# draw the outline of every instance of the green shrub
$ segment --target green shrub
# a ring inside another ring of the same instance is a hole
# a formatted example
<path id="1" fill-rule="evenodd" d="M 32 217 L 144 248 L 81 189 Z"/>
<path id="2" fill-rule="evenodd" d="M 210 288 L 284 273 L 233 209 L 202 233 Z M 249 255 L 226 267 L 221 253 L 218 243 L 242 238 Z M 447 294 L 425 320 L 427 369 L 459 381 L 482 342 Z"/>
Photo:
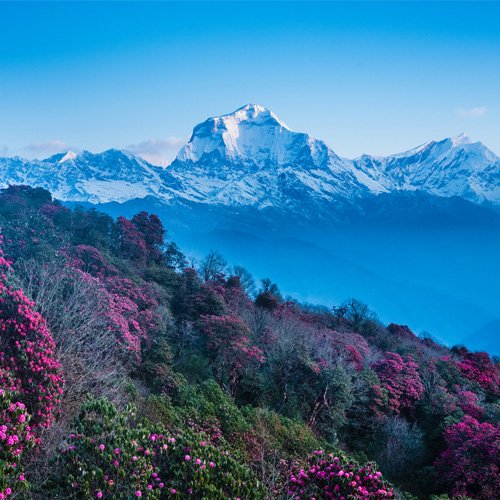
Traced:
<path id="1" fill-rule="evenodd" d="M 109 401 L 102 400 L 90 400 L 83 405 L 80 414 L 74 424 L 74 432 L 70 434 L 56 461 L 46 494 L 48 498 L 106 498 L 121 499 L 137 497 L 162 498 L 173 496 L 216 499 L 231 498 L 265 498 L 264 491 L 248 467 L 240 463 L 227 452 L 214 447 L 205 440 L 204 436 L 190 430 L 185 430 L 175 435 L 169 435 L 152 427 L 148 421 L 137 423 L 135 419 L 135 409 L 131 407 L 120 413 Z"/>
<path id="2" fill-rule="evenodd" d="M 240 410 L 236 405 L 230 396 L 224 393 L 220 386 L 213 380 L 209 380 L 197 386 L 184 386 L 179 393 L 174 403 L 182 407 L 182 412 L 186 421 L 191 419 L 200 424 L 215 419 L 220 423 L 221 431 L 228 439 L 234 434 L 242 432 L 248 428 L 248 425 Z"/>

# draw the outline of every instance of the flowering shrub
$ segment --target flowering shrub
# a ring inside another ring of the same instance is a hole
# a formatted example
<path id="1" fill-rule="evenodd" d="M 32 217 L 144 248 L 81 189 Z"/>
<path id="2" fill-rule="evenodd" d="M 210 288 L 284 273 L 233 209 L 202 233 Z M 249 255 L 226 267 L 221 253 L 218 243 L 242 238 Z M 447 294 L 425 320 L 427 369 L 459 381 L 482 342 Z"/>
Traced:
<path id="1" fill-rule="evenodd" d="M 477 383 L 486 390 L 490 391 L 497 396 L 500 395 L 500 380 L 497 372 L 488 354 L 484 352 L 479 352 L 475 353 L 466 353 L 463 359 L 457 363 L 457 366 L 460 371 L 467 379 Z"/>
<path id="2" fill-rule="evenodd" d="M 140 265 L 145 265 L 147 258 L 147 246 L 143 236 L 134 223 L 124 217 L 119 217 L 118 219 L 119 241 L 120 249 L 123 256 L 135 262 Z"/>
<path id="3" fill-rule="evenodd" d="M 144 495 L 150 498 L 160 498 L 160 490 L 167 486 L 159 474 L 156 464 L 159 456 L 166 451 L 168 445 L 165 436 L 156 436 L 143 426 L 132 427 L 128 425 L 134 416 L 134 408 L 129 408 L 120 414 L 113 405 L 105 400 L 91 400 L 82 406 L 81 412 L 75 423 L 74 432 L 69 435 L 62 449 L 55 465 L 54 474 L 51 479 L 52 491 L 66 498 L 74 496 L 82 498 L 131 498 Z"/>
<path id="4" fill-rule="evenodd" d="M 53 340 L 42 317 L 34 309 L 34 305 L 21 290 L 14 290 L 6 284 L 7 277 L 10 267 L 0 248 L 0 444 L 0 499 L 8 497 L 26 484 L 20 463 L 24 451 L 33 446 L 38 439 L 35 434 L 40 434 L 40 427 L 49 427 L 55 416 L 62 392 L 63 382 L 55 355 L 55 348 Z"/>
<path id="5" fill-rule="evenodd" d="M 350 357 L 350 360 L 354 367 L 357 371 L 361 371 L 363 367 L 363 359 L 360 353 L 354 346 L 350 345 L 346 346 L 346 348 L 349 353 Z"/>
<path id="6" fill-rule="evenodd" d="M 224 299 L 230 311 L 240 311 L 245 308 L 251 308 L 252 302 L 242 284 L 239 276 L 230 276 L 226 281 L 224 288 Z"/>
<path id="7" fill-rule="evenodd" d="M 157 297 L 155 291 L 151 285 L 143 284 L 135 282 L 128 278 L 115 277 L 104 280 L 107 288 L 111 293 L 127 297 L 135 303 L 140 311 L 153 308 L 157 305 Z"/>
<path id="8" fill-rule="evenodd" d="M 241 319 L 230 316 L 222 316 L 204 315 L 202 319 L 202 332 L 206 335 L 208 352 L 212 358 L 215 374 L 220 382 L 228 384 L 234 394 L 238 380 L 249 367 L 262 363 L 265 359 L 262 350 L 251 342 L 249 328 Z"/>
<path id="9" fill-rule="evenodd" d="M 225 302 L 225 289 L 220 283 L 206 282 L 202 283 L 195 269 L 191 268 L 184 268 L 179 276 L 178 283 L 174 292 L 171 305 L 172 311 L 177 318 L 183 320 L 197 320 L 202 315 L 223 315 L 227 310 Z"/>
<path id="10" fill-rule="evenodd" d="M 111 329 L 119 340 L 131 351 L 135 353 L 138 361 L 140 353 L 141 342 L 147 339 L 149 334 L 157 330 L 160 323 L 160 318 L 157 311 L 158 303 L 151 288 L 137 284 L 128 279 L 115 277 L 105 281 L 104 284 L 108 306 L 107 316 Z"/>
<path id="11" fill-rule="evenodd" d="M 172 484 L 169 491 L 174 491 L 182 497 L 191 498 L 208 498 L 216 500 L 243 498 L 262 499 L 266 498 L 264 490 L 251 471 L 243 464 L 233 458 L 230 454 L 208 443 L 203 436 L 190 431 L 186 431 L 175 438 L 175 443 L 171 444 L 167 453 L 161 457 L 161 471 L 164 476 L 171 478 Z"/>
<path id="12" fill-rule="evenodd" d="M 17 400 L 18 395 L 12 390 L 13 386 L 5 389 L 0 389 L 0 500 L 8 496 L 15 493 L 26 485 L 26 480 L 20 465 L 20 461 L 25 450 L 31 448 L 34 443 L 34 437 L 31 431 L 29 424 L 30 417 L 26 410 L 25 405 Z"/>
<path id="13" fill-rule="evenodd" d="M 62 205 L 57 204 L 53 202 L 44 204 L 40 209 L 40 212 L 48 218 L 51 219 L 56 219 L 61 218 L 65 216 L 68 216 L 70 212 L 68 208 Z"/>
<path id="14" fill-rule="evenodd" d="M 219 450 L 205 441 L 203 437 L 190 432 L 175 437 L 153 431 L 147 423 L 134 425 L 134 408 L 129 408 L 120 414 L 111 403 L 104 400 L 93 400 L 84 405 L 75 426 L 74 432 L 70 434 L 58 460 L 51 482 L 51 496 L 55 493 L 64 497 L 105 498 L 123 499 L 136 497 L 159 498 L 172 496 L 221 499 L 226 498 L 264 498 L 259 485 L 245 466 L 239 464 L 225 452 Z"/>
<path id="15" fill-rule="evenodd" d="M 159 312 L 159 300 L 156 292 L 152 286 L 148 284 L 136 283 L 129 279 L 116 276 L 107 276 L 101 275 L 93 276 L 86 272 L 77 269 L 79 279 L 90 288 L 95 289 L 99 295 L 101 307 L 99 311 L 106 323 L 106 328 L 116 339 L 121 347 L 133 355 L 128 359 L 136 363 L 140 363 L 141 346 L 148 338 L 151 333 L 155 333 L 160 327 L 161 319 Z"/>
<path id="16" fill-rule="evenodd" d="M 444 436 L 447 447 L 436 462 L 437 476 L 441 483 L 449 489 L 454 496 L 465 496 L 474 498 L 487 499 L 496 498 L 500 489 L 500 429 L 496 426 L 489 423 L 480 423 L 475 419 L 466 415 L 462 421 L 446 429 Z"/>
<path id="17" fill-rule="evenodd" d="M 68 257 L 70 263 L 72 267 L 79 269 L 93 276 L 114 276 L 118 274 L 118 271 L 115 267 L 108 263 L 100 251 L 95 247 L 88 245 L 76 245 L 70 249 Z"/>
<path id="18" fill-rule="evenodd" d="M 482 418 L 484 411 L 478 403 L 479 398 L 475 393 L 471 391 L 464 390 L 458 392 L 457 396 L 458 400 L 458 405 L 463 412 L 468 415 L 475 418 Z"/>
<path id="19" fill-rule="evenodd" d="M 394 492 L 391 486 L 382 479 L 382 475 L 371 463 L 361 467 L 353 463 L 344 463 L 340 458 L 330 454 L 326 456 L 322 450 L 315 450 L 304 467 L 293 471 L 289 478 L 288 495 L 295 499 L 344 498 L 357 498 L 361 499 L 378 498 L 389 498 L 394 496 Z"/>
<path id="20" fill-rule="evenodd" d="M 382 384 L 382 388 L 386 389 L 388 394 L 388 404 L 394 412 L 399 413 L 404 410 L 412 411 L 416 401 L 420 399 L 423 393 L 423 387 L 418 370 L 418 366 L 411 356 L 403 357 L 396 353 L 386 352 L 384 359 L 374 365 L 373 368 L 379 377 Z"/>
<path id="21" fill-rule="evenodd" d="M 9 266 L 0 249 L 0 265 L 2 269 L 0 279 L 0 365 L 3 369 L 0 373 L 0 389 L 8 389 L 15 390 L 31 415 L 31 424 L 36 434 L 37 427 L 49 427 L 54 419 L 63 389 L 63 381 L 60 371 L 60 367 L 55 355 L 55 344 L 43 318 L 34 309 L 34 305 L 24 294 L 22 290 L 15 290 L 4 283 Z"/>
<path id="22" fill-rule="evenodd" d="M 118 223 L 120 247 L 124 256 L 132 260 L 140 266 L 144 266 L 148 261 L 159 262 L 163 259 L 160 249 L 164 242 L 164 237 L 165 231 L 158 216 L 143 211 L 136 215 L 130 221 L 124 217 L 118 217 Z"/>
<path id="23" fill-rule="evenodd" d="M 162 260 L 162 255 L 160 249 L 164 244 L 165 230 L 159 218 L 156 214 L 150 214 L 144 211 L 142 211 L 132 217 L 131 222 L 134 224 L 141 234 L 147 247 L 149 260 L 158 262 Z"/>
<path id="24" fill-rule="evenodd" d="M 329 359 L 331 363 L 341 358 L 346 360 L 356 371 L 360 371 L 363 367 L 363 359 L 370 351 L 368 344 L 362 336 L 356 333 L 341 332 L 324 327 L 317 329 L 311 325 L 309 335 L 313 336 L 318 347 L 317 351 L 321 354 L 324 359 Z"/>

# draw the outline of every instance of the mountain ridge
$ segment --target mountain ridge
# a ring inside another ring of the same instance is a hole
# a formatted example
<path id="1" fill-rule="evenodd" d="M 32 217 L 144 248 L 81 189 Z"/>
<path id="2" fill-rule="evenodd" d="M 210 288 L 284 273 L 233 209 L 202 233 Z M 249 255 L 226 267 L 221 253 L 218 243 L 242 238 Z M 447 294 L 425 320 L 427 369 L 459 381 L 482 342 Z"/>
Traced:
<path id="1" fill-rule="evenodd" d="M 341 157 L 324 142 L 301 132 L 294 132 L 270 110 L 260 105 L 248 104 L 231 113 L 207 119 L 194 127 L 190 140 L 182 147 L 174 161 L 167 167 L 155 166 L 133 153 L 117 149 L 109 149 L 101 153 L 65 151 L 42 160 L 27 160 L 17 157 L 0 159 L 1 186 L 20 183 L 47 188 L 63 201 L 99 203 L 120 202 L 153 196 L 166 203 L 182 200 L 199 203 L 235 206 L 253 206 L 260 210 L 271 207 L 288 212 L 336 212 L 336 206 L 357 205 L 360 200 L 384 193 L 422 191 L 435 196 L 447 198 L 458 196 L 479 205 L 500 206 L 500 158 L 481 143 L 473 141 L 463 134 L 438 141 L 431 141 L 405 152 L 384 156 L 363 155 L 352 160 Z"/>

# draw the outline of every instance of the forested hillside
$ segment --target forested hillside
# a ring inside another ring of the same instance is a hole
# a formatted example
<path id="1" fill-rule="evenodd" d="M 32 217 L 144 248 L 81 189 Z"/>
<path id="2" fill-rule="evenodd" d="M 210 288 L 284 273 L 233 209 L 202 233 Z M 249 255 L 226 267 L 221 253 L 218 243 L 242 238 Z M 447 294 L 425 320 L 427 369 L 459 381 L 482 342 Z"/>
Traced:
<path id="1" fill-rule="evenodd" d="M 333 309 L 300 304 L 282 297 L 276 284 L 264 279 L 260 285 L 241 267 L 230 265 L 215 251 L 200 262 L 189 262 L 167 233 L 157 216 L 145 212 L 117 220 L 93 210 L 69 209 L 53 200 L 49 191 L 13 185 L 0 193 L 0 498 L 201 498 L 214 499 L 427 498 L 433 495 L 493 499 L 500 492 L 499 365 L 485 353 L 471 352 L 460 346 L 449 349 L 428 338 L 418 338 L 405 325 L 382 325 L 366 306 L 353 298 Z"/>

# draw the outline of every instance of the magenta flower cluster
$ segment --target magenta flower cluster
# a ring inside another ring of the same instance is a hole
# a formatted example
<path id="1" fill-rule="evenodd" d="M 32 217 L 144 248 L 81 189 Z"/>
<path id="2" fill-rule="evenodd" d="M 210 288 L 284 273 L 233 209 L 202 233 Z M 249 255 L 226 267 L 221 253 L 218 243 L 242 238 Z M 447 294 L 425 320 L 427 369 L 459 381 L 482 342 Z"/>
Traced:
<path id="1" fill-rule="evenodd" d="M 31 425 L 36 434 L 37 427 L 49 427 L 54 420 L 63 390 L 63 380 L 55 351 L 55 344 L 44 320 L 35 309 L 34 303 L 24 295 L 23 291 L 14 289 L 7 284 L 7 274 L 10 267 L 3 257 L 0 248 L 0 263 L 3 269 L 0 278 L 0 365 L 3 370 L 0 374 L 0 388 L 7 390 L 19 392 L 21 400 L 25 405 L 31 416 Z"/>
<path id="2" fill-rule="evenodd" d="M 407 356 L 403 357 L 396 353 L 390 352 L 386 352 L 383 359 L 374 365 L 373 368 L 377 374 L 382 384 L 382 388 L 386 390 L 388 395 L 388 403 L 391 409 L 396 413 L 403 411 L 412 412 L 417 401 L 422 397 L 423 391 L 423 385 L 420 378 L 418 365 L 411 356 Z"/>
<path id="3" fill-rule="evenodd" d="M 51 335 L 41 315 L 34 310 L 34 305 L 21 290 L 15 290 L 7 284 L 11 264 L 6 261 L 0 247 L 0 444 L 0 462 L 4 465 L 0 474 L 0 498 L 8 496 L 16 490 L 19 484 L 24 482 L 25 478 L 20 469 L 19 465 L 23 452 L 37 442 L 42 428 L 48 428 L 55 418 L 63 391 L 63 380 L 55 353 L 55 346 Z"/>
<path id="4" fill-rule="evenodd" d="M 455 497 L 463 497 L 479 498 L 484 500 L 497 498 L 500 487 L 500 429 L 495 425 L 485 422 L 481 423 L 473 417 L 466 415 L 461 421 L 447 428 L 444 434 L 447 447 L 435 463 L 438 474 L 439 481 L 450 490 Z"/>
<path id="5" fill-rule="evenodd" d="M 77 268 L 83 280 L 97 286 L 100 291 L 102 303 L 106 305 L 105 315 L 110 333 L 115 336 L 120 347 L 125 349 L 131 356 L 131 362 L 140 363 L 141 344 L 148 339 L 150 334 L 158 330 L 160 322 L 160 316 L 158 312 L 159 303 L 155 291 L 150 285 L 137 283 L 127 278 L 123 278 L 98 271 L 97 275 L 93 276 L 87 272 Z M 70 265 L 82 265 L 80 260 L 70 259 Z M 99 266 L 97 270 L 103 270 Z"/>
<path id="6" fill-rule="evenodd" d="M 336 499 L 345 500 L 351 498 L 356 498 L 366 500 L 373 498 L 377 499 L 394 497 L 394 492 L 391 486 L 384 482 L 381 472 L 377 471 L 371 464 L 361 467 L 353 463 L 344 463 L 342 459 L 332 454 L 325 455 L 324 450 L 315 450 L 309 459 L 306 466 L 295 471 L 289 476 L 288 495 L 297 500 L 314 499 Z"/>
<path id="7" fill-rule="evenodd" d="M 500 396 L 500 377 L 498 372 L 489 355 L 484 352 L 466 352 L 463 358 L 457 364 L 458 369 L 460 370 L 461 374 L 471 381 L 479 384 L 482 388 L 495 394 L 497 397 Z"/>
<path id="8" fill-rule="evenodd" d="M 29 423 L 30 417 L 26 410 L 26 406 L 22 402 L 12 399 L 19 395 L 8 389 L 0 389 L 0 463 L 2 466 L 0 472 L 0 499 L 6 498 L 15 492 L 24 485 L 25 477 L 20 466 L 20 462 L 25 451 L 34 445 L 35 438 L 33 434 Z"/>

